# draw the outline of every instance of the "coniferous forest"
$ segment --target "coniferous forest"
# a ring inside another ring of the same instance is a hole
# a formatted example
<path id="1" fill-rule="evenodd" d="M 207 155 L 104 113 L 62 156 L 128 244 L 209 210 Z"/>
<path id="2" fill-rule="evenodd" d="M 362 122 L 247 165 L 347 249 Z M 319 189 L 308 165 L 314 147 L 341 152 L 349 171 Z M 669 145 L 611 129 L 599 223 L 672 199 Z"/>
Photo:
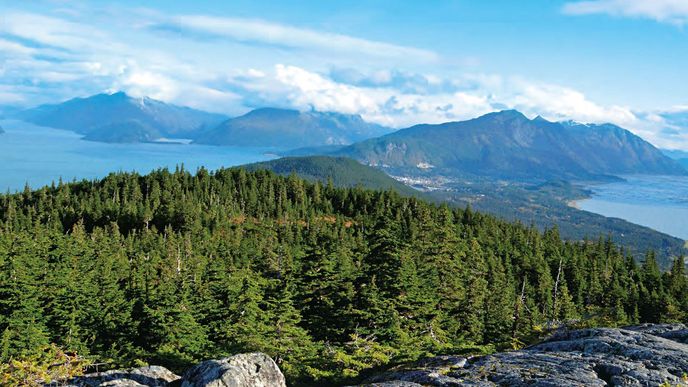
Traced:
<path id="1" fill-rule="evenodd" d="M 651 251 L 639 264 L 608 240 L 564 242 L 555 228 L 543 233 L 522 224 L 505 222 L 473 211 L 435 205 L 387 191 L 375 191 L 307 182 L 294 176 L 281 177 L 269 172 L 228 169 L 211 173 L 201 168 L 195 175 L 181 169 L 174 172 L 160 170 L 145 176 L 118 172 L 102 180 L 64 184 L 0 196 L 0 363 L 31 357 L 51 344 L 114 368 L 149 363 L 181 370 L 198 361 L 241 352 L 262 351 L 273 357 L 293 385 L 349 383 L 370 369 L 434 354 L 478 353 L 523 346 L 546 329 L 560 324 L 614 326 L 641 322 L 684 321 L 688 311 L 688 290 L 682 257 L 677 259 L 669 272 L 661 273 Z"/>

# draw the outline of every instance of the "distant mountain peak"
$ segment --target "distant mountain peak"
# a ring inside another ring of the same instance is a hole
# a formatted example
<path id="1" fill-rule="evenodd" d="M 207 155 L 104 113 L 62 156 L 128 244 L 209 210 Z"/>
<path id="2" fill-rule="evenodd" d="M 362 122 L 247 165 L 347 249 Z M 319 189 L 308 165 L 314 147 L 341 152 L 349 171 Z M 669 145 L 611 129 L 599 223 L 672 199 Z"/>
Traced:
<path id="1" fill-rule="evenodd" d="M 93 96 L 81 98 L 85 100 L 94 99 L 102 99 L 112 101 L 122 101 L 129 102 L 141 105 L 144 105 L 148 103 L 153 103 L 166 104 L 165 102 L 157 100 L 148 96 L 141 96 L 135 97 L 130 95 L 123 91 L 112 91 L 98 94 Z"/>
<path id="2" fill-rule="evenodd" d="M 509 109 L 507 110 L 503 110 L 490 113 L 484 115 L 478 118 L 481 119 L 492 119 L 503 122 L 506 121 L 518 120 L 521 121 L 530 121 L 524 114 L 517 110 L 513 109 Z"/>
<path id="3" fill-rule="evenodd" d="M 531 120 L 516 110 L 504 110 L 487 114 L 472 120 L 433 125 L 417 125 L 380 138 L 366 141 L 339 150 L 334 154 L 351 157 L 371 165 L 379 165 L 411 173 L 417 173 L 420 165 L 431 164 L 446 174 L 489 176 L 511 179 L 535 178 L 540 179 L 589 179 L 606 178 L 610 175 L 632 174 L 636 173 L 678 175 L 687 173 L 678 163 L 665 156 L 648 142 L 624 129 L 612 124 L 603 125 L 550 122 L 541 117 Z"/>
<path id="4" fill-rule="evenodd" d="M 164 102 L 155 100 L 149 97 L 145 96 L 134 99 L 140 108 L 145 109 L 148 105 L 161 104 L 165 104 Z"/>
<path id="5" fill-rule="evenodd" d="M 241 116 L 227 120 L 217 127 L 206 132 L 195 139 L 197 143 L 216 145 L 251 146 L 264 146 L 288 149 L 328 145 L 341 145 L 379 136 L 391 132 L 387 128 L 364 121 L 359 115 L 349 115 L 335 112 L 303 111 L 271 107 L 266 107 L 253 110 Z"/>
<path id="6" fill-rule="evenodd" d="M 76 98 L 57 104 L 41 106 L 18 113 L 17 118 L 39 125 L 69 130 L 85 135 L 91 140 L 109 142 L 137 142 L 150 141 L 159 137 L 176 138 L 191 138 L 201 130 L 216 126 L 227 118 L 226 116 L 201 111 L 166 103 L 147 97 L 132 97 L 122 91 L 106 92 L 83 98 Z"/>
<path id="7" fill-rule="evenodd" d="M 577 121 L 570 119 L 568 120 L 560 121 L 559 124 L 570 127 L 585 127 L 589 126 L 589 124 L 578 121 Z"/>
<path id="8" fill-rule="evenodd" d="M 108 91 L 110 92 L 106 92 L 87 97 L 81 98 L 82 99 L 97 99 L 118 100 L 126 100 L 131 98 L 126 92 L 122 91 Z"/>
<path id="9" fill-rule="evenodd" d="M 257 108 L 252 110 L 240 117 L 254 117 L 269 116 L 273 117 L 278 116 L 284 117 L 287 116 L 296 116 L 300 114 L 299 110 L 281 108 L 273 107 L 263 107 Z"/>
<path id="10" fill-rule="evenodd" d="M 357 121 L 363 121 L 363 118 L 358 114 L 349 114 L 330 111 L 323 112 L 311 109 L 311 110 L 302 111 L 294 109 L 271 107 L 261 107 L 252 110 L 240 117 L 258 117 L 262 116 L 281 117 L 290 117 L 294 118 L 300 116 L 307 117 L 326 118 L 336 118 L 334 119 L 344 118 Z"/>

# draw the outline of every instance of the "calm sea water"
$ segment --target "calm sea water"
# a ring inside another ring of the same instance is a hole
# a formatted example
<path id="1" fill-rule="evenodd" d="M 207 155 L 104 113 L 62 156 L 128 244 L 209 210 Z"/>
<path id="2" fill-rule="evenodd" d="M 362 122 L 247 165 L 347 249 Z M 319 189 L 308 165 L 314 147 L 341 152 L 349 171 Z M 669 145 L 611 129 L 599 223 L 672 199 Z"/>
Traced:
<path id="1" fill-rule="evenodd" d="M 593 198 L 577 202 L 579 208 L 606 216 L 620 218 L 638 224 L 646 226 L 673 236 L 688 240 L 688 177 L 632 175 L 634 176 L 623 176 L 626 181 L 608 184 L 596 185 L 588 188 L 593 189 Z"/>
<path id="2" fill-rule="evenodd" d="M 92 142 L 81 140 L 80 136 L 72 132 L 36 126 L 19 121 L 2 120 L 0 124 L 5 131 L 0 137 L 0 192 L 22 190 L 27 183 L 34 188 L 49 184 L 61 178 L 65 181 L 84 178 L 89 179 L 104 177 L 110 172 L 121 171 L 133 171 L 144 173 L 162 167 L 174 168 L 183 164 L 185 169 L 194 171 L 201 166 L 211 169 L 238 165 L 270 159 L 269 149 L 223 147 L 180 144 L 111 144 Z"/>

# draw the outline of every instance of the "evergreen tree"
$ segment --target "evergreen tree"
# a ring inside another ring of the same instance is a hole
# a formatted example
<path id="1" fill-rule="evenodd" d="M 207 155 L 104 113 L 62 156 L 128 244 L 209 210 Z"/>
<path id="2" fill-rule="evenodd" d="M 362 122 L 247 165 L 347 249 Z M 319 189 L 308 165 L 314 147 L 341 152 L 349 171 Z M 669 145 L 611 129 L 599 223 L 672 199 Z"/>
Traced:
<path id="1" fill-rule="evenodd" d="M 684 321 L 688 313 L 688 285 L 683 258 L 677 259 L 665 274 L 651 252 L 640 266 L 608 238 L 595 241 L 563 242 L 555 228 L 542 233 L 533 227 L 510 223 L 473 211 L 440 206 L 388 192 L 310 183 L 294 176 L 284 178 L 264 171 L 250 172 L 240 169 L 200 170 L 194 175 L 180 168 L 173 172 L 158 170 L 144 176 L 116 172 L 102 180 L 76 182 L 0 196 L 0 357 L 3 361 L 32 356 L 50 343 L 115 367 L 135 366 L 141 359 L 181 371 L 196 360 L 250 351 L 264 351 L 276 359 L 292 383 L 345 384 L 366 369 L 434 354 L 525 345 L 544 330 L 574 320 L 583 325 L 617 325 L 644 322 Z"/>

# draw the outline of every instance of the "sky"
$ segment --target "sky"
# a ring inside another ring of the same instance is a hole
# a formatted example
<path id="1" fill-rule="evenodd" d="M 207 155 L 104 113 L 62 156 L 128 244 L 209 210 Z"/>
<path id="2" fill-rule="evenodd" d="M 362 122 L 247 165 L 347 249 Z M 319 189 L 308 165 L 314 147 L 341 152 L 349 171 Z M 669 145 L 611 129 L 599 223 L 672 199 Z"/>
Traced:
<path id="1" fill-rule="evenodd" d="M 265 106 L 359 114 L 367 120 L 397 128 L 418 124 L 463 120 L 496 110 L 517 109 L 531 117 L 540 115 L 548 119 L 619 124 L 662 148 L 688 150 L 688 0 L 494 0 L 242 1 L 160 1 L 0 0 L 0 106 L 27 107 L 105 92 L 124 91 L 133 96 L 150 98 L 234 116 Z"/>

